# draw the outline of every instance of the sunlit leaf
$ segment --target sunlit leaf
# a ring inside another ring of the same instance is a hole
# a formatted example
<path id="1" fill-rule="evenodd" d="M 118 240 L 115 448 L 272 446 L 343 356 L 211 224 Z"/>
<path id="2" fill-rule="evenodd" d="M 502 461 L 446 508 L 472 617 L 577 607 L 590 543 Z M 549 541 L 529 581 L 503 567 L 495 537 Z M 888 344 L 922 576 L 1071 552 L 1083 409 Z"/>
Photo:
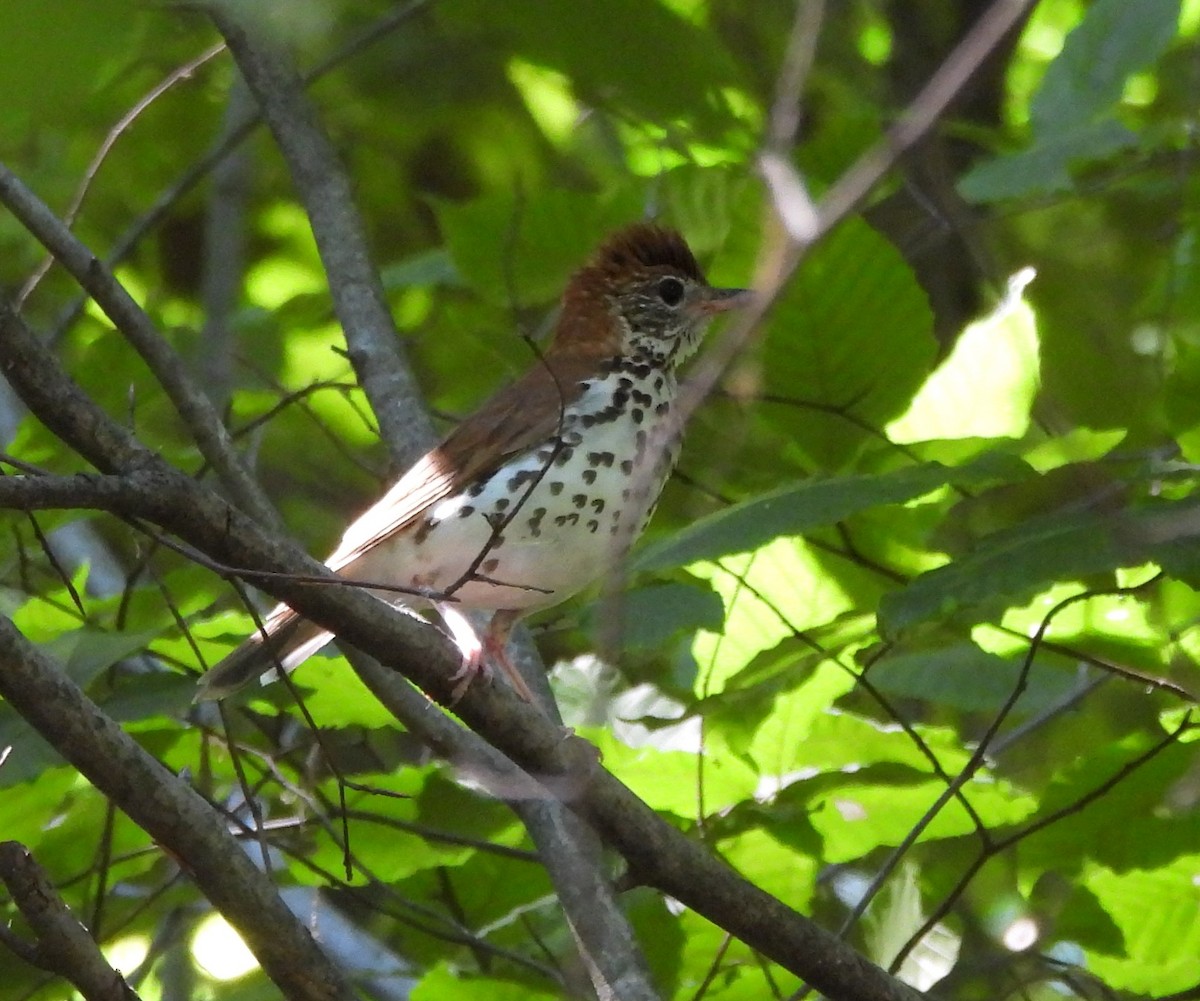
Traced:
<path id="1" fill-rule="evenodd" d="M 772 648 L 795 633 L 833 620 L 852 605 L 836 581 L 821 572 L 820 564 L 802 541 L 780 538 L 753 553 L 710 563 L 694 563 L 689 569 L 695 576 L 708 580 L 722 600 L 727 614 L 720 633 L 699 632 L 692 646 L 698 667 L 697 694 L 712 695 L 727 685 L 731 677 L 751 662 L 756 655 Z"/>
<path id="2" fill-rule="evenodd" d="M 696 754 L 678 751 L 659 751 L 649 747 L 630 748 L 605 732 L 588 735 L 599 749 L 606 766 L 620 772 L 633 790 L 653 807 L 683 817 L 694 817 L 702 802 L 706 811 L 720 811 L 752 794 L 758 779 L 746 765 L 727 756 L 705 759 L 702 763 Z"/>
<path id="3" fill-rule="evenodd" d="M 957 340 L 951 352 L 925 382 L 903 415 L 886 427 L 889 439 L 900 443 L 934 439 L 1022 437 L 1029 425 L 1031 405 L 1038 387 L 1038 345 L 1034 312 L 1014 288 L 1007 299 L 991 315 L 969 326 Z"/>
<path id="4" fill-rule="evenodd" d="M 879 846 L 894 846 L 929 810 L 945 789 L 945 783 L 941 779 L 888 783 L 873 782 L 868 772 L 841 782 L 822 783 L 810 792 L 811 822 L 824 839 L 826 859 L 832 862 L 847 861 L 862 857 Z M 976 780 L 966 784 L 962 790 L 984 823 L 991 827 L 1015 823 L 1030 815 L 1036 807 L 1036 801 L 1005 784 Z M 975 830 L 975 823 L 957 800 L 951 799 L 922 832 L 921 841 L 965 835 Z"/>

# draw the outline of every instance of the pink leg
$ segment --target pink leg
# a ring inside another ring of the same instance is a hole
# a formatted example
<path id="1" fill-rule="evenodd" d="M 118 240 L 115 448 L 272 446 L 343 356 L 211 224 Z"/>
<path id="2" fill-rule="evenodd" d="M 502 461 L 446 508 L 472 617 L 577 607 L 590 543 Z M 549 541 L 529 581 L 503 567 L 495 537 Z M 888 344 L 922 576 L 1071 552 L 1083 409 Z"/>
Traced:
<path id="1" fill-rule="evenodd" d="M 519 618 L 519 613 L 505 610 L 497 611 L 493 616 L 482 642 L 465 616 L 454 605 L 443 603 L 436 607 L 462 655 L 462 663 L 453 676 L 452 702 L 458 702 L 476 676 L 490 677 L 492 662 L 498 664 L 519 696 L 526 702 L 535 702 L 534 697 L 528 686 L 508 657 L 506 650 L 507 640 L 512 627 Z"/>

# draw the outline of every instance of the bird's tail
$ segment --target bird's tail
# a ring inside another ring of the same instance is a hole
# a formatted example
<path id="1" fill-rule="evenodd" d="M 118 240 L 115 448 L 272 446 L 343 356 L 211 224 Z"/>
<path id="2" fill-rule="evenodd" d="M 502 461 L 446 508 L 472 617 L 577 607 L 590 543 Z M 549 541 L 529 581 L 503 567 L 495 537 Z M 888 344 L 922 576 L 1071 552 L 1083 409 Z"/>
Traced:
<path id="1" fill-rule="evenodd" d="M 281 607 L 272 612 L 261 629 L 199 678 L 195 701 L 217 700 L 232 694 L 257 678 L 266 683 L 279 677 L 279 668 L 288 673 L 332 639 L 331 633 L 304 619 L 289 609 Z"/>

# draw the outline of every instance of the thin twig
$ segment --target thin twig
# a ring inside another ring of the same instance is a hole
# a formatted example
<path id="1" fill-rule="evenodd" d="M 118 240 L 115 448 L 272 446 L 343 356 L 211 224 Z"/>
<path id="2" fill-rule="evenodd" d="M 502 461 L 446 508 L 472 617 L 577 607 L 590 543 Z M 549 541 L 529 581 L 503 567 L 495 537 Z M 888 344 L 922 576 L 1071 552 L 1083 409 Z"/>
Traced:
<path id="1" fill-rule="evenodd" d="M 74 225 L 83 202 L 98 172 L 116 143 L 143 112 L 161 96 L 177 84 L 192 77 L 196 71 L 225 50 L 224 42 L 216 44 L 172 71 L 127 110 L 109 131 L 86 168 L 80 183 L 62 217 L 64 224 L 69 227 Z M 15 296 L 16 308 L 21 309 L 27 299 L 50 268 L 55 258 L 51 255 L 46 257 Z"/>

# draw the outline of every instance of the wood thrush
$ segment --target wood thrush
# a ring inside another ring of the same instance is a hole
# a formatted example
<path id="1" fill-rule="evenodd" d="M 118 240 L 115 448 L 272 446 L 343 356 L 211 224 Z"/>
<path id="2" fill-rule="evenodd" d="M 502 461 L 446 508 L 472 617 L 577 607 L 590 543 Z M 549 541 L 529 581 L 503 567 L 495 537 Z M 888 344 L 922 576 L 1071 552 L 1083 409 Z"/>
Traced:
<path id="1" fill-rule="evenodd" d="M 686 241 L 672 230 L 643 222 L 615 232 L 567 283 L 552 343 L 523 377 L 496 394 L 399 479 L 386 495 L 350 526 L 326 565 L 346 579 L 408 589 L 412 593 L 378 590 L 373 593 L 395 605 L 435 604 L 465 655 L 456 697 L 492 655 L 524 698 L 529 690 L 503 654 L 508 632 L 522 615 L 557 604 L 600 577 L 620 559 L 647 522 L 678 455 L 682 431 L 670 413 L 678 390 L 676 368 L 696 350 L 705 325 L 713 316 L 747 302 L 748 291 L 709 287 Z M 331 634 L 280 604 L 264 619 L 263 628 L 201 678 L 198 698 L 220 698 L 276 667 L 291 670 L 329 641 Z M 494 611 L 482 646 L 457 608 Z"/>

